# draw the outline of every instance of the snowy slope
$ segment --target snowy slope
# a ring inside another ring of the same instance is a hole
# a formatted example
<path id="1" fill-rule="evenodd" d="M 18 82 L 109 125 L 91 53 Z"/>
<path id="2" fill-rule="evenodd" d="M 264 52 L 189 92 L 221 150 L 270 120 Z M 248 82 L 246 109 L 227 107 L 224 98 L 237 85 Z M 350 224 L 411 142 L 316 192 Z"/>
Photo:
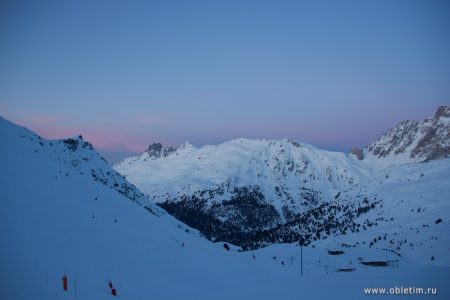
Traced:
<path id="1" fill-rule="evenodd" d="M 446 280 L 450 274 L 450 269 L 429 264 L 420 268 L 404 260 L 399 261 L 398 268 L 387 267 L 380 268 L 368 267 L 358 263 L 359 256 L 364 260 L 393 260 L 397 256 L 393 253 L 360 244 L 346 249 L 345 255 L 329 256 L 328 250 L 342 247 L 341 240 L 320 241 L 313 247 L 303 247 L 304 277 L 299 277 L 300 261 L 299 247 L 295 245 L 276 245 L 249 252 L 238 252 L 231 245 L 231 251 L 226 251 L 222 243 L 214 244 L 198 236 L 197 232 L 180 223 L 169 215 L 163 213 L 107 165 L 90 145 L 78 138 L 60 141 L 50 141 L 42 139 L 27 130 L 0 118 L 0 184 L 0 294 L 1 299 L 112 299 L 107 283 L 111 279 L 120 299 L 298 299 L 300 295 L 308 299 L 361 299 L 364 294 L 363 288 L 379 288 L 410 287 L 437 288 L 438 295 L 432 295 L 429 299 L 446 299 L 450 292 Z M 433 243 L 439 244 L 441 235 L 435 228 L 448 232 L 448 220 L 429 228 L 433 236 L 440 236 Z M 437 265 L 443 265 L 441 258 L 449 253 L 439 248 L 435 252 Z M 69 277 L 69 291 L 63 292 L 61 278 L 64 273 Z M 335 272 L 340 268 L 347 268 L 354 267 L 354 272 Z M 392 171 L 392 183 L 403 178 Z M 433 177 L 428 173 L 421 177 L 434 182 Z M 348 244 L 353 242 L 352 236 L 346 236 Z M 443 173 L 435 176 L 446 176 L 445 169 L 441 168 Z M 421 170 L 414 170 L 420 178 Z M 427 223 L 433 218 L 425 217 Z M 434 214 L 431 209 L 424 212 Z M 382 296 L 386 300 L 392 297 Z"/>

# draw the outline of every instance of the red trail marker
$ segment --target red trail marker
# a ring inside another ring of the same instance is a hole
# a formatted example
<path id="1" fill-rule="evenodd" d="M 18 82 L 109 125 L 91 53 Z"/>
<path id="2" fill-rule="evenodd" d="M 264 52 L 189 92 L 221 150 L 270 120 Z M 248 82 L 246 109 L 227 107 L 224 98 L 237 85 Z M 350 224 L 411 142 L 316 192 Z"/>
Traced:
<path id="1" fill-rule="evenodd" d="M 66 275 L 65 274 L 62 278 L 63 284 L 63 290 L 66 291 L 68 290 L 68 280 Z"/>

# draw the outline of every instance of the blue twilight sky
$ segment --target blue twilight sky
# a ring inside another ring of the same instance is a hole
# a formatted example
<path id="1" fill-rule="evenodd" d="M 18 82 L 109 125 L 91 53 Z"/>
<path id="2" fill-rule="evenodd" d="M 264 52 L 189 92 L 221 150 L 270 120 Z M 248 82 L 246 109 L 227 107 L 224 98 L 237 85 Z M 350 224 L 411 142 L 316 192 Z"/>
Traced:
<path id="1" fill-rule="evenodd" d="M 144 150 L 149 143 L 159 141 L 169 145 L 177 145 L 186 140 L 198 145 L 219 143 L 232 138 L 293 138 L 327 149 L 346 150 L 352 147 L 362 147 L 403 119 L 422 119 L 433 114 L 437 106 L 450 103 L 450 2 L 433 0 L 313 1 L 78 1 L 28 1 L 2 0 L 0 4 L 0 115 L 50 138 L 69 136 L 80 133 L 97 147 L 111 161 Z"/>

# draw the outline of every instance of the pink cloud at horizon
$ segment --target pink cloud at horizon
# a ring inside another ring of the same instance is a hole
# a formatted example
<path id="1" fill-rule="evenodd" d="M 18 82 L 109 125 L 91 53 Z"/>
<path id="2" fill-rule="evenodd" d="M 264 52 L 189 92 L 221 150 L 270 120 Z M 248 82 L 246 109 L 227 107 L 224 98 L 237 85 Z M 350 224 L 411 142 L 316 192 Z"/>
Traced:
<path id="1" fill-rule="evenodd" d="M 16 122 L 20 125 L 24 126 L 45 138 L 50 139 L 60 139 L 82 135 L 83 139 L 91 143 L 98 149 L 107 149 L 111 150 L 118 149 L 123 149 L 132 152 L 141 152 L 145 150 L 151 142 L 160 142 L 169 145 L 173 144 L 171 142 L 151 134 L 140 135 L 135 132 L 121 128 L 119 129 L 112 126 L 105 127 L 96 125 L 94 126 L 69 126 L 64 124 L 57 118 L 50 115 L 35 114 Z"/>
<path id="2" fill-rule="evenodd" d="M 292 122 L 287 121 L 276 127 L 269 123 L 261 125 L 251 122 L 238 122 L 230 124 L 218 124 L 213 122 L 208 125 L 194 131 L 187 119 L 180 122 L 165 117 L 139 114 L 128 120 L 123 120 L 121 125 L 112 118 L 100 117 L 93 122 L 77 125 L 71 116 L 62 118 L 51 114 L 20 114 L 16 113 L 14 117 L 9 119 L 20 125 L 25 126 L 47 139 L 58 139 L 76 136 L 81 134 L 83 138 L 91 143 L 99 150 L 110 152 L 115 151 L 120 151 L 132 153 L 142 153 L 152 142 L 159 142 L 166 146 L 177 146 L 183 141 L 187 140 L 200 146 L 208 144 L 219 144 L 227 140 L 243 137 L 248 138 L 277 139 L 288 138 L 311 144 L 317 148 L 347 150 L 353 147 L 364 147 L 360 140 L 363 135 L 368 142 L 375 133 L 364 134 L 362 129 L 354 126 L 350 128 L 344 126 L 324 127 L 319 127 L 312 124 L 308 126 L 300 126 Z M 174 140 L 169 140 L 154 133 L 155 130 L 162 130 Z M 282 127 L 290 127 L 284 131 Z"/>

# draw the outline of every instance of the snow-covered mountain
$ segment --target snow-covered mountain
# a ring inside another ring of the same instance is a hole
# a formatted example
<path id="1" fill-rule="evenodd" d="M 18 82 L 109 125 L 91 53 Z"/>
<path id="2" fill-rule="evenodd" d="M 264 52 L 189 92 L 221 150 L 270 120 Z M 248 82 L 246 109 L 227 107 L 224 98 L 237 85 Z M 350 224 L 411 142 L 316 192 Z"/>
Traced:
<path id="1" fill-rule="evenodd" d="M 450 161 L 447 157 L 449 141 L 449 107 L 440 107 L 434 117 L 423 122 L 403 122 L 383 136 L 357 155 L 325 151 L 306 144 L 290 140 L 259 140 L 237 139 L 215 146 L 196 148 L 187 142 L 175 151 L 166 151 L 167 155 L 154 156 L 148 150 L 140 156 L 129 158 L 115 165 L 116 170 L 167 211 L 187 224 L 199 230 L 210 240 L 224 240 L 241 246 L 245 249 L 253 249 L 270 244 L 284 242 L 297 242 L 301 239 L 307 244 L 331 237 L 364 231 L 384 223 L 390 223 L 403 216 L 403 212 L 394 213 L 390 211 L 395 201 L 389 192 L 380 192 L 387 186 L 394 185 L 390 190 L 405 190 L 400 198 L 429 197 L 420 192 L 422 188 L 432 191 L 435 198 L 426 203 L 407 202 L 400 207 L 411 212 L 429 205 L 435 207 L 435 202 L 442 204 L 443 195 L 450 195 L 450 187 L 447 183 L 449 177 Z M 425 180 L 423 174 L 428 174 L 428 178 L 434 177 L 436 181 Z M 437 174 L 443 175 L 445 179 L 438 178 Z M 424 160 L 429 163 L 415 164 Z M 397 174 L 395 180 L 390 173 Z M 414 181 L 415 185 L 407 184 Z"/>
<path id="2" fill-rule="evenodd" d="M 382 217 L 395 219 L 389 222 L 379 221 L 377 227 L 361 222 L 368 230 L 316 239 L 301 251 L 298 244 L 277 244 L 253 251 L 241 252 L 239 248 L 219 242 L 214 244 L 200 236 L 197 231 L 183 224 L 162 210 L 112 169 L 88 142 L 79 137 L 62 140 L 46 140 L 25 129 L 0 118 L 0 279 L 0 294 L 2 299 L 108 299 L 112 298 L 109 280 L 117 292 L 117 299 L 298 299 L 299 295 L 309 299 L 360 299 L 367 288 L 387 288 L 382 299 L 390 299 L 391 289 L 405 287 L 421 288 L 434 299 L 447 299 L 450 292 L 447 280 L 450 273 L 448 252 L 450 224 L 447 219 L 449 214 L 448 191 L 449 169 L 446 160 L 406 166 L 407 172 L 403 168 L 391 167 L 371 177 L 371 185 L 379 186 L 377 198 L 385 199 L 382 210 L 372 209 L 353 220 L 360 222 L 362 217 L 373 220 Z M 362 183 L 348 179 L 337 170 L 330 173 L 332 178 L 339 177 L 341 186 L 356 186 Z M 63 291 L 62 278 L 65 274 L 68 279 L 68 291 Z M 320 152 L 329 155 L 329 159 L 345 158 L 340 154 Z M 180 151 L 195 151 L 187 143 Z M 355 168 L 351 173 L 366 172 L 363 168 Z M 152 159 L 156 163 L 173 155 Z M 341 200 L 346 192 L 333 196 Z M 391 299 L 399 298 L 394 292 Z M 186 182 L 191 179 L 186 172 Z M 303 269 L 300 263 L 303 256 Z"/>

